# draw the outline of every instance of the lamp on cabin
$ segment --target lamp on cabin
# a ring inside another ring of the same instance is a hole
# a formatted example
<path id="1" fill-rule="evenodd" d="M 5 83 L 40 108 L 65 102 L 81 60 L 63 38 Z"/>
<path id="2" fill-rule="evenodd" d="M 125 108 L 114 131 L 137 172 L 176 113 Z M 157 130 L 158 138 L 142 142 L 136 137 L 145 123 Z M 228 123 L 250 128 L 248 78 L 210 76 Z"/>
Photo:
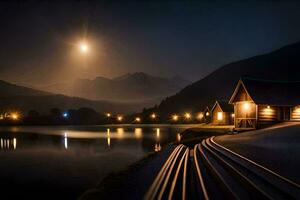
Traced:
<path id="1" fill-rule="evenodd" d="M 244 111 L 247 112 L 250 108 L 250 106 L 248 102 L 245 102 L 243 105 Z"/>

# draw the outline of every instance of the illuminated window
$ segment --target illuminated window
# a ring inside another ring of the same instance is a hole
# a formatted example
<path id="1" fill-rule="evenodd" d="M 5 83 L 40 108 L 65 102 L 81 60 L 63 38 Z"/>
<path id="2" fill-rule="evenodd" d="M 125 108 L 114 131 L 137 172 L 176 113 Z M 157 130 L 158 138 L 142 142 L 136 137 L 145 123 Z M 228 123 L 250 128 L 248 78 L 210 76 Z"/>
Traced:
<path id="1" fill-rule="evenodd" d="M 217 114 L 217 118 L 220 122 L 223 118 L 223 112 L 218 112 Z"/>

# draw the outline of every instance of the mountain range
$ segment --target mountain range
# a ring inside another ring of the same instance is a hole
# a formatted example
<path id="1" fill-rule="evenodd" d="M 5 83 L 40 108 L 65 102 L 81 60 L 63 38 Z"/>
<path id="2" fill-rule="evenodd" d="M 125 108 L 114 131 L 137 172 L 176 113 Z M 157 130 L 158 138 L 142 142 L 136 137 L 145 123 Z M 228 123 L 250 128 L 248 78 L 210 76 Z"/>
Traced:
<path id="1" fill-rule="evenodd" d="M 1 110 L 6 111 L 20 111 L 24 114 L 30 110 L 36 110 L 42 113 L 47 113 L 52 108 L 58 108 L 62 110 L 73 109 L 77 109 L 83 107 L 88 107 L 100 112 L 126 113 L 130 113 L 139 111 L 146 105 L 140 104 L 112 102 L 101 100 L 91 100 L 83 98 L 75 97 L 71 97 L 64 95 L 60 95 L 33 89 L 6 82 L 7 81 L 0 80 L 0 99 L 0 106 Z"/>
<path id="2" fill-rule="evenodd" d="M 222 66 L 207 76 L 200 80 L 189 85 L 176 94 L 165 99 L 160 103 L 158 107 L 152 108 L 145 111 L 145 114 L 155 111 L 159 112 L 161 116 L 166 118 L 173 113 L 180 113 L 189 111 L 192 112 L 197 112 L 202 110 L 207 106 L 212 106 L 215 100 L 220 99 L 230 100 L 229 99 L 240 77 L 245 76 L 263 79 L 274 80 L 287 80 L 291 81 L 295 80 L 300 81 L 300 42 L 294 44 L 288 45 L 272 52 L 262 55 L 255 56 L 250 58 L 235 62 Z"/>
<path id="3" fill-rule="evenodd" d="M 169 78 L 165 78 L 153 76 L 142 72 L 138 72 L 134 73 L 130 73 L 111 79 L 103 77 L 98 77 L 92 80 L 88 79 L 76 79 L 72 81 L 61 83 L 54 84 L 44 87 L 40 87 L 39 89 L 50 92 L 60 94 L 85 98 L 95 100 L 101 100 L 112 101 L 137 103 L 146 102 L 159 103 L 162 99 L 177 92 L 184 87 L 190 83 L 190 82 L 178 76 L 173 77 Z"/>

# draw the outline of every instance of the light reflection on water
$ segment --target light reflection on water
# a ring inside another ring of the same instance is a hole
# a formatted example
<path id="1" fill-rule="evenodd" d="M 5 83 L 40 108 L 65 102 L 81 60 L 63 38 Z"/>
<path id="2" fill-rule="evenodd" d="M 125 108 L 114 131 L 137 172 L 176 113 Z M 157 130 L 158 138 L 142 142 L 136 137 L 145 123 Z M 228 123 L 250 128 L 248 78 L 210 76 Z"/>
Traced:
<path id="1" fill-rule="evenodd" d="M 13 185 L 6 184 L 0 187 L 5 187 L 10 188 L 33 184 L 44 184 L 43 187 L 51 186 L 51 190 L 55 191 L 55 187 L 63 188 L 70 187 L 75 190 L 70 190 L 70 195 L 78 195 L 97 183 L 109 173 L 123 169 L 142 158 L 149 152 L 160 151 L 168 143 L 174 141 L 178 141 L 178 133 L 191 126 L 127 126 L 72 126 L 42 127 L 0 127 L 0 179 L 7 182 L 13 183 Z M 14 175 L 18 172 L 18 176 Z"/>
<path id="2" fill-rule="evenodd" d="M 20 149 L 27 150 L 25 149 L 41 148 L 45 147 L 59 150 L 61 145 L 65 149 L 71 150 L 73 149 L 82 148 L 83 144 L 88 146 L 105 152 L 111 148 L 125 148 L 126 145 L 135 148 L 141 148 L 143 153 L 147 153 L 153 151 L 160 151 L 163 146 L 168 143 L 174 141 L 180 141 L 181 139 L 179 132 L 190 126 L 186 125 L 187 126 L 163 126 L 159 127 L 151 126 L 142 127 L 128 126 L 120 127 L 114 126 L 110 127 L 100 126 L 93 126 L 77 127 L 73 126 L 65 127 L 9 127 L 11 128 L 4 127 L 0 127 L 0 137 L 3 136 L 0 141 L 1 149 L 10 149 L 15 150 L 17 145 L 17 139 L 19 143 Z M 61 138 L 61 143 L 59 142 L 59 138 Z M 102 141 L 105 141 L 105 146 Z"/>
<path id="3" fill-rule="evenodd" d="M 0 138 L 0 145 L 1 149 L 5 149 L 7 150 L 11 149 L 15 150 L 17 147 L 17 139 L 15 138 L 12 139 Z"/>

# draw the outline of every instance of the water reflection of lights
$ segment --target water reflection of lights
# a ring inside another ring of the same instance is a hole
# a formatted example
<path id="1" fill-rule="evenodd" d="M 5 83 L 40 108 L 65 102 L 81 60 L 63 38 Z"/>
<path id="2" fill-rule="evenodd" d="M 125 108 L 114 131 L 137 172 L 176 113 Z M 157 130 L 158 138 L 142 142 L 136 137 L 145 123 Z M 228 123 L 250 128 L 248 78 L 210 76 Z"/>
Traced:
<path id="1" fill-rule="evenodd" d="M 64 133 L 64 145 L 65 149 L 68 149 L 68 142 L 67 133 Z"/>
<path id="2" fill-rule="evenodd" d="M 109 148 L 110 146 L 110 129 L 108 127 L 107 132 L 107 144 Z"/>
<path id="3" fill-rule="evenodd" d="M 0 141 L 0 145 L 1 149 L 8 149 L 13 148 L 15 150 L 17 147 L 17 140 L 16 138 L 10 139 L 5 139 L 1 138 Z"/>
<path id="4" fill-rule="evenodd" d="M 135 137 L 138 139 L 142 138 L 142 128 L 135 128 L 134 133 L 135 133 Z"/>
<path id="5" fill-rule="evenodd" d="M 119 139 L 123 138 L 124 136 L 124 128 L 117 128 L 117 135 Z"/>
<path id="6" fill-rule="evenodd" d="M 160 136 L 160 129 L 158 127 L 156 130 L 156 137 L 159 138 Z"/>
<path id="7" fill-rule="evenodd" d="M 181 140 L 181 136 L 179 132 L 177 135 L 177 141 L 180 142 Z"/>
<path id="8" fill-rule="evenodd" d="M 160 143 L 156 143 L 154 147 L 154 151 L 156 152 L 161 151 L 161 147 Z"/>

